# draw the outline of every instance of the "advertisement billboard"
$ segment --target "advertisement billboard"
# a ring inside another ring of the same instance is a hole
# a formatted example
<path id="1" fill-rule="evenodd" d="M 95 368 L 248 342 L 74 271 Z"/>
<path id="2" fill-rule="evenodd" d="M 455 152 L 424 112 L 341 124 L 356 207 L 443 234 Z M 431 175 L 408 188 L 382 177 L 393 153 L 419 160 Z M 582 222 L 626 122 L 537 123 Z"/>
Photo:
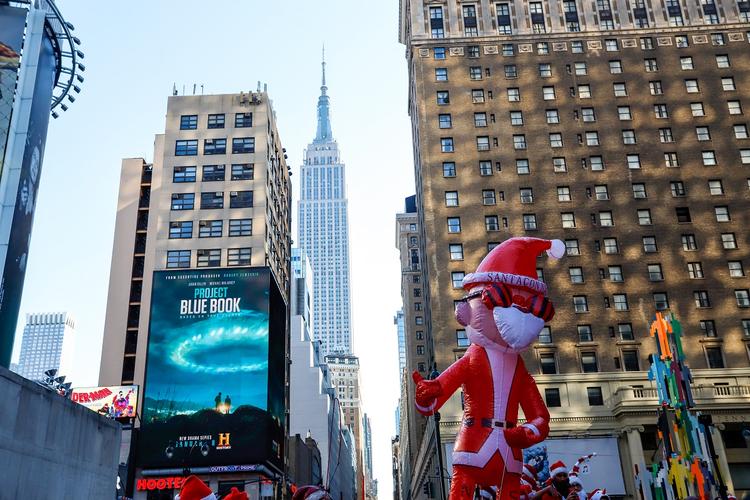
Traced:
<path id="1" fill-rule="evenodd" d="M 106 417 L 116 419 L 134 418 L 137 414 L 138 392 L 138 386 L 132 385 L 130 386 L 117 386 L 82 388 L 73 388 L 71 395 L 72 401 L 76 402 Z"/>
<path id="2" fill-rule="evenodd" d="M 20 63 L 20 56 L 22 49 L 24 31 L 27 10 L 8 6 L 0 6 L 0 17 L 3 21 L 0 25 L 0 176 L 3 171 L 3 161 L 9 130 L 13 106 L 18 70 Z"/>
<path id="3" fill-rule="evenodd" d="M 281 468 L 283 455 L 285 402 L 284 398 L 286 305 L 268 268 L 235 268 L 206 270 L 156 271 L 153 276 L 143 409 L 137 463 L 139 467 L 190 467 L 268 463 Z"/>

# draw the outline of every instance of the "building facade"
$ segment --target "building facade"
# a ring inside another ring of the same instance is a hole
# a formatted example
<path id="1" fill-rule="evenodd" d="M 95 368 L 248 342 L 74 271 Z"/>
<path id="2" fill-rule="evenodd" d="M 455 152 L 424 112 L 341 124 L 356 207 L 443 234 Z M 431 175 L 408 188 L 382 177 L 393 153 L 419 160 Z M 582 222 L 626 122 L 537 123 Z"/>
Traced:
<path id="1" fill-rule="evenodd" d="M 168 97 L 165 132 L 156 136 L 153 163 L 137 158 L 123 159 L 100 374 L 100 385 L 143 384 L 147 349 L 153 271 L 268 265 L 285 301 L 289 303 L 291 247 L 290 216 L 291 190 L 290 179 L 271 101 L 266 92 L 242 93 L 236 94 Z M 227 478 L 216 476 L 211 481 L 236 480 L 231 475 Z M 211 483 L 211 487 L 221 489 L 223 485 Z"/>
<path id="2" fill-rule="evenodd" d="M 317 107 L 317 132 L 313 141 L 306 148 L 300 174 L 300 199 L 298 203 L 299 243 L 300 249 L 308 256 L 314 272 L 313 291 L 313 339 L 321 341 L 324 355 L 332 353 L 350 354 L 352 350 L 351 339 L 350 275 L 349 260 L 348 207 L 346 192 L 345 166 L 341 159 L 337 143 L 333 138 L 330 116 L 330 99 L 328 95 L 325 77 L 325 62 L 322 62 L 323 73 L 321 91 Z"/>
<path id="3" fill-rule="evenodd" d="M 20 358 L 15 370 L 19 375 L 32 380 L 44 380 L 44 372 L 50 369 L 57 369 L 57 376 L 70 375 L 72 366 L 74 362 L 75 342 L 75 320 L 69 313 L 62 312 L 60 313 L 41 313 L 27 314 L 21 342 Z"/>
<path id="4" fill-rule="evenodd" d="M 399 362 L 399 375 L 406 367 L 406 350 L 405 327 L 405 315 L 403 309 L 400 309 L 394 317 L 394 324 L 396 327 Z"/>
<path id="5" fill-rule="evenodd" d="M 401 1 L 400 40 L 405 44 L 409 76 L 409 110 L 413 126 L 419 243 L 423 256 L 424 303 L 438 371 L 443 370 L 463 354 L 468 341 L 454 318 L 454 301 L 462 297 L 461 279 L 474 270 L 490 249 L 509 237 L 522 235 L 564 239 L 568 254 L 558 262 L 539 261 L 538 276 L 548 283 L 557 314 L 524 358 L 551 410 L 553 440 L 574 436 L 596 448 L 607 438 L 617 444 L 622 483 L 613 494 L 634 495 L 633 464 L 649 463 L 653 456 L 656 397 L 646 376 L 649 355 L 655 348 L 647 330 L 656 310 L 672 310 L 686 330 L 685 350 L 698 390 L 698 409 L 712 414 L 723 438 L 718 440 L 736 493 L 748 490 L 745 440 L 739 436 L 748 426 L 750 370 L 750 281 L 746 275 L 750 245 L 747 228 L 750 203 L 750 145 L 746 118 L 750 95 L 740 83 L 750 77 L 748 3 L 707 0 L 699 3 L 608 0 L 593 2 Z M 431 418 L 414 460 L 409 492 L 419 498 L 434 456 Z M 441 434 L 449 463 L 450 445 L 460 422 L 460 401 L 442 412 Z"/>

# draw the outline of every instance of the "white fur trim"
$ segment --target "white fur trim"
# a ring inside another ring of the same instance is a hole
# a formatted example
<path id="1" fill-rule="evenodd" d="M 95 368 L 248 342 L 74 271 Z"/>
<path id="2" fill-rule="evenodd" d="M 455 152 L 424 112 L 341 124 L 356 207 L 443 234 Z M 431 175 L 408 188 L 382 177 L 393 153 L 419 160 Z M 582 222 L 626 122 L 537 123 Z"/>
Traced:
<path id="1" fill-rule="evenodd" d="M 430 406 L 426 407 L 424 407 L 415 402 L 415 404 L 416 408 L 422 412 L 430 412 L 434 411 L 437 403 L 437 399 L 434 399 Z"/>
<path id="2" fill-rule="evenodd" d="M 218 500 L 216 496 L 212 493 L 211 494 L 207 496 L 202 498 L 201 500 Z M 175 496 L 175 500 L 180 500 L 180 495 L 178 494 Z"/>
<path id="3" fill-rule="evenodd" d="M 574 474 L 570 474 L 569 476 L 569 480 L 570 484 L 578 484 L 582 486 L 582 483 L 578 475 Z"/>
<path id="4" fill-rule="evenodd" d="M 550 470 L 550 475 L 553 476 L 554 476 L 560 473 L 568 473 L 567 469 L 564 467 L 560 467 Z"/>
<path id="5" fill-rule="evenodd" d="M 504 283 L 509 285 L 528 289 L 540 293 L 546 294 L 547 290 L 546 284 L 540 280 L 524 276 L 500 272 L 480 272 L 476 273 L 471 273 L 465 276 L 462 283 L 463 287 L 476 283 L 491 283 L 495 282 Z"/>
<path id="6" fill-rule="evenodd" d="M 562 258 L 566 252 L 566 247 L 563 241 L 559 240 L 560 239 L 550 240 L 551 245 L 550 249 L 546 250 L 547 255 L 553 258 L 558 259 Z"/>
<path id="7" fill-rule="evenodd" d="M 521 425 L 531 430 L 535 436 L 539 437 L 541 434 L 539 430 L 534 424 L 530 423 L 525 423 Z"/>
<path id="8" fill-rule="evenodd" d="M 307 497 L 306 496 L 306 500 L 320 500 L 325 498 L 326 494 L 327 493 L 323 490 L 319 490 L 314 492 Z"/>

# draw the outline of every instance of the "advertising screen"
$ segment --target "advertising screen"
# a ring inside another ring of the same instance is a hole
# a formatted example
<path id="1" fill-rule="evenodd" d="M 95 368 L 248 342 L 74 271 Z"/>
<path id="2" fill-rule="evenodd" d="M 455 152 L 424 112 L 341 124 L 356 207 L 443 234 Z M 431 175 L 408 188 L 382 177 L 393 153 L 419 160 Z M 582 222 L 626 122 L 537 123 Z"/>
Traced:
<path id="1" fill-rule="evenodd" d="M 17 74 L 20 63 L 20 56 L 22 48 L 24 30 L 26 19 L 26 9 L 17 8 L 8 6 L 0 6 L 0 17 L 3 21 L 0 25 L 0 174 L 1 176 L 5 149 L 7 142 L 14 99 Z"/>
<path id="2" fill-rule="evenodd" d="M 249 464 L 267 462 L 279 466 L 283 455 L 286 306 L 268 268 L 236 268 L 211 270 L 159 271 L 154 273 L 151 301 L 149 334 L 141 433 L 138 449 L 139 467 L 181 467 Z"/>
<path id="3" fill-rule="evenodd" d="M 71 394 L 72 401 L 76 402 L 106 417 L 115 419 L 126 418 L 133 418 L 137 415 L 138 387 L 134 386 L 117 386 L 82 388 L 74 388 Z"/>

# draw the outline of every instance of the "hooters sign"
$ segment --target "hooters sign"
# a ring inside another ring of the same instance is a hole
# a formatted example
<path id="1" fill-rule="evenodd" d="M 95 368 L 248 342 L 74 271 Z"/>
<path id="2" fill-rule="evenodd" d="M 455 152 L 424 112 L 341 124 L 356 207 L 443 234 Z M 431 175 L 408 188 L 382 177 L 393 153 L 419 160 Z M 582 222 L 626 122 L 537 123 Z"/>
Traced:
<path id="1" fill-rule="evenodd" d="M 155 490 L 176 489 L 178 490 L 182 487 L 183 481 L 187 478 L 179 476 L 174 477 L 148 478 L 137 479 L 136 488 L 139 491 L 150 491 Z"/>

